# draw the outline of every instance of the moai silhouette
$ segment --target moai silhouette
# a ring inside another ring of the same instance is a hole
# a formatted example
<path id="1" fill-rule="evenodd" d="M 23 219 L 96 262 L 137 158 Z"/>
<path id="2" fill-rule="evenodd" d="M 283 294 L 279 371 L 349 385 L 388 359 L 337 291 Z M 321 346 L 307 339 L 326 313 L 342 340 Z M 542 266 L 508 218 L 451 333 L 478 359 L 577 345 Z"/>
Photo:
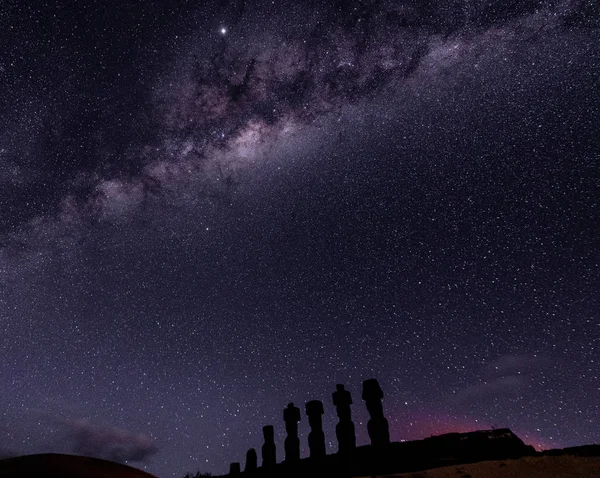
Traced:
<path id="1" fill-rule="evenodd" d="M 322 427 L 322 415 L 324 414 L 323 403 L 317 400 L 306 402 L 306 414 L 307 414 L 311 431 L 308 436 L 308 439 L 311 459 L 320 459 L 325 457 L 326 453 L 325 442 L 325 438 Z"/>
<path id="2" fill-rule="evenodd" d="M 263 468 L 268 469 L 275 467 L 276 463 L 276 448 L 274 440 L 274 427 L 270 425 L 263 427 L 264 443 L 262 447 L 262 464 Z"/>
<path id="3" fill-rule="evenodd" d="M 356 443 L 355 428 L 351 418 L 351 408 L 352 400 L 350 392 L 346 390 L 342 384 L 336 384 L 336 392 L 332 393 L 333 403 L 336 408 L 339 422 L 336 426 L 336 435 L 338 442 L 338 453 L 347 456 L 356 448 Z"/>
<path id="4" fill-rule="evenodd" d="M 240 463 L 235 462 L 230 464 L 230 468 L 229 475 L 239 475 L 241 472 L 240 467 Z"/>
<path id="5" fill-rule="evenodd" d="M 250 448 L 252 449 L 249 449 L 246 455 L 246 463 L 244 471 L 247 473 L 249 472 L 253 472 L 257 470 L 257 454 L 255 448 Z"/>
<path id="6" fill-rule="evenodd" d="M 286 462 L 296 462 L 300 460 L 300 441 L 298 435 L 298 423 L 301 419 L 300 410 L 297 406 L 296 408 L 293 403 L 289 403 L 283 414 L 287 435 L 284 443 L 285 449 L 285 458 Z"/>
<path id="7" fill-rule="evenodd" d="M 365 401 L 367 409 L 370 415 L 370 419 L 368 422 L 368 431 L 371 441 L 372 447 L 384 447 L 390 443 L 388 422 L 385 417 L 383 411 L 383 407 L 381 401 L 384 396 L 379 384 L 376 379 L 370 379 L 363 382 L 363 386 L 362 399 Z"/>

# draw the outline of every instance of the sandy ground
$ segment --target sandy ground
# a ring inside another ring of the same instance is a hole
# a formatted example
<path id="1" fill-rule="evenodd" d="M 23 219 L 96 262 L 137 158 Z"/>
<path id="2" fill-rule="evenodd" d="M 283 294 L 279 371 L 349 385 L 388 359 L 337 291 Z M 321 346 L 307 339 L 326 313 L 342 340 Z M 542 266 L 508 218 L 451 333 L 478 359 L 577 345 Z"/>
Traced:
<path id="1" fill-rule="evenodd" d="M 559 456 L 527 457 L 515 460 L 490 461 L 464 465 L 451 466 L 425 471 L 409 473 L 386 475 L 386 478 L 491 478 L 600 478 L 600 457 L 581 457 L 565 455 Z"/>

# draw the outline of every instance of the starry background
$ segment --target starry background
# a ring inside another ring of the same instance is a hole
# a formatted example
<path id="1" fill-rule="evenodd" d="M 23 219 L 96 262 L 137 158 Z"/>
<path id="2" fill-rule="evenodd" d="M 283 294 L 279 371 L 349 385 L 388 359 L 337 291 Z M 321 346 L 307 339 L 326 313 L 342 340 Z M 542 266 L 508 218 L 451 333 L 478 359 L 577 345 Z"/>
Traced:
<path id="1" fill-rule="evenodd" d="M 392 440 L 415 439 L 446 432 L 508 427 L 538 449 L 599 442 L 600 257 L 600 15 L 595 0 L 308 1 L 116 2 L 23 2 L 7 0 L 0 9 L 0 452 L 3 456 L 54 451 L 88 454 L 127 462 L 165 478 L 199 470 L 220 473 L 262 444 L 261 426 L 275 424 L 279 460 L 283 459 L 283 407 L 319 398 L 325 405 L 324 426 L 330 452 L 335 450 L 335 411 L 330 399 L 336 383 L 344 383 L 353 395 L 358 442 L 367 443 L 366 414 L 360 397 L 362 380 L 375 377 L 381 382 Z M 306 456 L 307 419 L 300 422 L 302 453 Z"/>

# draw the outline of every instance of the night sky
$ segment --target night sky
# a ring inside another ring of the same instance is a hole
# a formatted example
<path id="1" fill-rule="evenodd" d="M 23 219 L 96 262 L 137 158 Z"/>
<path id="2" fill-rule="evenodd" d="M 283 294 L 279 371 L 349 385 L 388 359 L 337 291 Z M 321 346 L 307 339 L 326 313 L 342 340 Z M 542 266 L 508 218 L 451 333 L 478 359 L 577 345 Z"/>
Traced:
<path id="1" fill-rule="evenodd" d="M 597 0 L 415 0 L 142 2 L 2 0 L 0 10 L 0 456 L 47 452 L 83 453 L 129 463 L 165 478 L 197 471 L 221 473 L 262 442 L 262 425 L 275 424 L 279 460 L 283 460 L 283 409 L 291 400 L 302 409 L 302 456 L 307 456 L 305 402 L 317 398 L 325 403 L 324 428 L 330 452 L 336 450 L 331 394 L 341 382 L 351 391 L 359 445 L 368 442 L 361 383 L 372 376 L 380 380 L 392 440 L 415 439 L 445 432 L 507 427 L 540 449 L 600 442 L 600 18 Z"/>

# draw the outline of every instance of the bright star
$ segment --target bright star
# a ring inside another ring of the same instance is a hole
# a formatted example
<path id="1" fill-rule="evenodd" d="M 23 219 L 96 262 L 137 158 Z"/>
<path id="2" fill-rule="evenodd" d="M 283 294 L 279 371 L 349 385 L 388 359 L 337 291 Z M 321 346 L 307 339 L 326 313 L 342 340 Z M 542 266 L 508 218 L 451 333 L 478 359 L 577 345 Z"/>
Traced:
<path id="1" fill-rule="evenodd" d="M 227 33 L 227 28 L 225 27 L 221 27 L 219 30 L 220 34 L 222 35 L 226 35 Z"/>

